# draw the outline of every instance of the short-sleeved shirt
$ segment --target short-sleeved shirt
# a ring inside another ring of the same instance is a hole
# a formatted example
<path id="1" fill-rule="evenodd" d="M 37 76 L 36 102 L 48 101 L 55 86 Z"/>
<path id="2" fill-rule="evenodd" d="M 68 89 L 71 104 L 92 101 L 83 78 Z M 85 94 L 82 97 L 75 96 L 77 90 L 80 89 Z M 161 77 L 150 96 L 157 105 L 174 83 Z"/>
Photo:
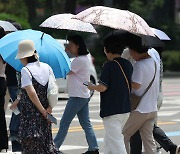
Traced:
<path id="1" fill-rule="evenodd" d="M 24 66 L 21 71 L 21 87 L 23 88 L 27 86 L 32 85 L 32 77 L 30 73 L 31 72 L 33 76 L 36 80 L 39 83 L 44 86 L 46 85 L 49 80 L 49 76 L 51 74 L 54 78 L 54 76 L 53 72 L 51 68 L 48 64 L 40 62 L 35 62 L 31 63 L 28 63 L 25 68 Z"/>
<path id="2" fill-rule="evenodd" d="M 153 78 L 155 71 L 155 66 L 153 58 L 147 58 L 149 59 L 144 59 L 136 62 L 134 66 L 134 70 L 132 78 L 132 81 L 141 85 L 140 89 L 136 90 L 132 90 L 132 93 L 134 93 L 139 96 L 141 96 L 149 85 Z M 157 68 L 156 75 L 154 81 L 152 85 L 145 95 L 144 95 L 139 104 L 136 110 L 142 113 L 148 113 L 157 111 L 157 100 L 159 92 L 159 82 L 160 70 L 160 66 L 159 68 L 157 63 Z"/>
<path id="3" fill-rule="evenodd" d="M 89 98 L 90 96 L 90 92 L 87 87 L 82 84 L 85 83 L 83 82 L 90 81 L 90 62 L 87 56 L 87 55 L 83 56 L 79 56 L 74 59 L 71 64 L 71 70 L 73 73 L 68 76 L 68 93 L 69 97 L 74 97 Z"/>
<path id="4" fill-rule="evenodd" d="M 117 114 L 121 114 L 130 112 L 130 98 L 129 91 L 126 80 L 118 64 L 114 61 L 109 61 L 104 64 L 99 82 L 101 84 L 105 85 L 107 88 L 107 90 L 103 92 L 100 93 L 101 97 L 100 106 L 100 117 L 105 117 Z M 115 60 L 117 60 L 122 67 L 125 73 L 129 83 L 131 89 L 131 79 L 133 71 L 133 69 L 132 65 L 128 60 L 121 58 L 115 58 Z"/>

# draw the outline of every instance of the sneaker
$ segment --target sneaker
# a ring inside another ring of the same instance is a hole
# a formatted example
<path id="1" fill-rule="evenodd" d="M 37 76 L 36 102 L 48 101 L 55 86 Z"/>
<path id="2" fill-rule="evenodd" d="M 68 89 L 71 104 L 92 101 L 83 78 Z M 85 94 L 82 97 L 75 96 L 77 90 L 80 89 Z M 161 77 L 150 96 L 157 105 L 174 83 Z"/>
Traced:
<path id="1" fill-rule="evenodd" d="M 81 154 L 99 154 L 99 150 L 95 150 L 97 151 L 87 151 L 84 153 Z"/>
<path id="2" fill-rule="evenodd" d="M 176 149 L 176 153 L 174 154 L 180 154 L 180 145 L 178 145 Z"/>

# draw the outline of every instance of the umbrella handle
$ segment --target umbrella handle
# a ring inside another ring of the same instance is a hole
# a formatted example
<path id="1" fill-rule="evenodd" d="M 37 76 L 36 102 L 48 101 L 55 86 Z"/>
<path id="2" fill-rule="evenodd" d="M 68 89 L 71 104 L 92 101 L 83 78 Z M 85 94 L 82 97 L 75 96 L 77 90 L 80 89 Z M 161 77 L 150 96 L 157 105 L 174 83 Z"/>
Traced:
<path id="1" fill-rule="evenodd" d="M 41 37 L 42 40 L 45 33 L 43 32 L 42 36 Z"/>
<path id="2" fill-rule="evenodd" d="M 42 45 L 42 40 L 45 33 L 43 31 L 41 38 L 41 47 Z"/>
<path id="3" fill-rule="evenodd" d="M 69 31 L 68 29 L 66 36 L 66 44 L 67 42 L 68 37 Z"/>

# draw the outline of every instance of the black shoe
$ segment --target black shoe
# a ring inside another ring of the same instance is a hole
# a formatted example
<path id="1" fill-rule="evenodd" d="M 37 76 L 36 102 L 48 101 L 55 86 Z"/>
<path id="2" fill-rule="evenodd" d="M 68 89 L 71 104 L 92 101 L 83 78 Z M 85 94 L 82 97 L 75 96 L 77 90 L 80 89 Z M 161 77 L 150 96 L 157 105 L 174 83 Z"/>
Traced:
<path id="1" fill-rule="evenodd" d="M 169 152 L 170 150 L 170 154 L 176 154 L 177 145 L 173 145 L 170 149 Z"/>
<path id="2" fill-rule="evenodd" d="M 97 151 L 87 151 L 84 153 L 82 154 L 99 154 L 99 150 L 95 150 Z"/>

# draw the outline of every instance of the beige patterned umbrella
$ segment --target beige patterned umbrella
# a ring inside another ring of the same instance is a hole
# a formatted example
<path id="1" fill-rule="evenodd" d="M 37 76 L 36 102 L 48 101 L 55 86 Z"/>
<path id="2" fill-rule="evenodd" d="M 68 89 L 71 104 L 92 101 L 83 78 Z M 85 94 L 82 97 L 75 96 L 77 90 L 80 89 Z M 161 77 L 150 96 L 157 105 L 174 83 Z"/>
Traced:
<path id="1" fill-rule="evenodd" d="M 41 27 L 45 27 L 57 29 L 62 29 L 78 31 L 82 32 L 86 32 L 97 33 L 93 26 L 89 23 L 86 23 L 82 21 L 75 19 L 73 19 L 71 18 L 75 16 L 72 14 L 57 14 L 59 15 L 54 15 L 45 20 L 40 26 Z"/>
<path id="2" fill-rule="evenodd" d="M 126 30 L 127 31 L 133 33 L 147 35 L 154 36 L 154 34 L 151 29 L 145 21 L 144 19 L 143 19 L 139 16 L 138 15 L 127 10 L 122 10 L 108 7 L 100 6 L 96 6 L 87 9 L 81 12 L 74 17 L 72 18 L 78 19 L 85 22 L 109 27 L 116 29 Z"/>

